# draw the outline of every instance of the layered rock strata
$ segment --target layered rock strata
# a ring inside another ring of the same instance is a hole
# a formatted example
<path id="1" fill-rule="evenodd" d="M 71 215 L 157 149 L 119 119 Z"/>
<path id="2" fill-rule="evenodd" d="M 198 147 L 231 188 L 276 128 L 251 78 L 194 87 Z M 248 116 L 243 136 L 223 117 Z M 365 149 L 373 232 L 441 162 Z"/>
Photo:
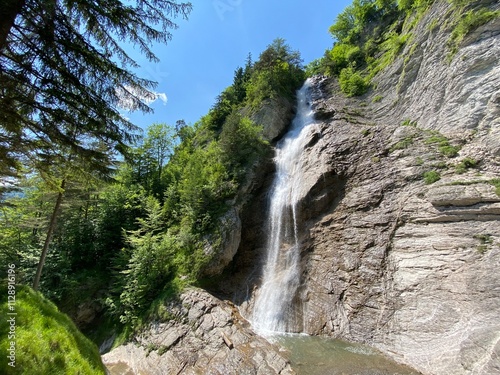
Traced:
<path id="1" fill-rule="evenodd" d="M 296 331 L 340 337 L 373 345 L 394 358 L 427 374 L 500 374 L 500 195 L 500 23 L 498 19 L 480 27 L 463 41 L 455 55 L 449 55 L 448 42 L 451 30 L 438 21 L 451 16 L 451 5 L 444 1 L 437 1 L 423 17 L 400 58 L 374 79 L 376 89 L 358 99 L 343 98 L 334 80 L 318 78 L 312 91 L 317 124 L 311 128 L 310 139 L 301 161 L 308 171 L 302 187 L 300 208 L 302 263 L 301 287 L 296 298 Z M 267 201 L 265 190 L 242 216 L 242 241 L 232 266 L 233 278 L 242 284 L 237 289 L 222 285 L 221 290 L 234 298 L 244 315 L 251 317 L 253 306 L 253 290 L 259 287 L 262 256 L 266 233 L 265 216 Z M 491 9 L 498 9 L 499 3 L 489 2 Z M 440 26 L 430 29 L 434 19 Z"/>
<path id="2" fill-rule="evenodd" d="M 151 322 L 133 341 L 119 347 L 104 355 L 103 360 L 111 375 L 124 374 L 161 375 L 168 374 L 255 375 L 266 375 L 273 374 L 292 375 L 288 360 L 284 351 L 255 334 L 233 305 L 222 301 L 199 289 L 190 289 L 183 293 L 178 301 L 171 302 L 167 307 L 169 318 L 161 321 Z"/>

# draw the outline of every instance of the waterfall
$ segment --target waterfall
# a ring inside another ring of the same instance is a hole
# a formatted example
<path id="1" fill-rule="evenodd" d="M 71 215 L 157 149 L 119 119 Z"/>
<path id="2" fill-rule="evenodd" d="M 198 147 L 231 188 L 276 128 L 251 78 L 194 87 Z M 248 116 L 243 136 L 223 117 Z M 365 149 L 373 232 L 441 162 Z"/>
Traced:
<path id="1" fill-rule="evenodd" d="M 307 139 L 307 126 L 313 123 L 313 114 L 308 98 L 308 92 L 311 84 L 308 79 L 297 93 L 297 112 L 289 131 L 277 145 L 275 160 L 276 168 L 276 173 L 270 194 L 266 256 L 263 273 L 262 284 L 257 294 L 251 320 L 255 329 L 261 332 L 285 332 L 289 331 L 294 319 L 293 303 L 300 281 L 300 251 L 298 235 L 297 210 L 297 204 L 303 173 L 300 157 Z"/>

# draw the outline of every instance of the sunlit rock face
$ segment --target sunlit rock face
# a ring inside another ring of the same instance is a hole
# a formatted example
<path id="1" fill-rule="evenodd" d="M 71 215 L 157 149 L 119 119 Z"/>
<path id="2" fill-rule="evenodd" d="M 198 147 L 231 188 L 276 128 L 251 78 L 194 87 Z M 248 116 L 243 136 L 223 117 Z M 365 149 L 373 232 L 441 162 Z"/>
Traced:
<path id="1" fill-rule="evenodd" d="M 394 358 L 428 374 L 500 374 L 500 198 L 497 187 L 500 174 L 500 22 L 496 20 L 479 28 L 464 41 L 451 61 L 447 60 L 447 41 L 451 32 L 444 27 L 430 31 L 427 26 L 434 19 L 447 16 L 450 4 L 437 0 L 418 26 L 413 44 L 406 47 L 389 69 L 375 78 L 376 89 L 360 98 L 348 99 L 341 96 L 334 80 L 316 77 L 312 82 L 311 105 L 317 116 L 299 157 L 303 170 L 296 213 L 300 254 L 298 287 L 294 299 L 292 319 L 286 330 L 341 337 L 374 345 Z M 251 316 L 263 280 L 266 258 L 266 214 L 269 210 L 269 193 L 273 179 L 273 173 L 264 180 L 262 189 L 242 212 L 242 240 L 234 261 L 228 269 L 234 284 L 220 289 L 236 301 L 243 315 Z M 448 157 L 433 137 L 444 137 L 457 151 L 456 157 Z M 429 170 L 437 172 L 438 180 L 432 181 L 424 177 Z M 472 158 L 476 165 L 462 168 Z"/>
<path id="2" fill-rule="evenodd" d="M 205 291 L 198 289 L 190 289 L 183 293 L 178 300 L 168 305 L 169 318 L 153 321 L 138 334 L 133 341 L 120 346 L 103 356 L 103 360 L 111 375 L 126 374 L 158 375 L 169 374 L 203 374 L 226 375 L 254 374 L 259 375 L 294 375 L 285 354 L 277 346 L 258 336 L 251 329 L 247 321 L 241 317 L 235 307 L 214 297 Z"/>
<path id="3" fill-rule="evenodd" d="M 374 78 L 372 90 L 360 98 L 344 98 L 334 80 L 316 76 L 311 83 L 309 102 L 314 113 L 314 122 L 305 135 L 296 162 L 301 165 L 302 176 L 295 190 L 293 246 L 298 250 L 293 294 L 282 330 L 338 337 L 373 345 L 395 359 L 430 375 L 500 374 L 500 187 L 500 21 L 496 20 L 480 27 L 465 39 L 452 59 L 448 60 L 447 42 L 451 32 L 445 24 L 451 5 L 447 1 L 437 0 L 421 19 L 412 40 L 390 66 Z M 220 282 L 214 289 L 217 295 L 235 302 L 237 309 L 205 292 L 194 290 L 183 296 L 177 308 L 179 318 L 154 324 L 134 342 L 121 347 L 104 356 L 106 363 L 117 365 L 125 358 L 126 365 L 150 374 L 158 363 L 176 373 L 218 373 L 259 374 L 290 373 L 289 365 L 278 349 L 256 335 L 250 323 L 264 282 L 269 230 L 270 195 L 277 170 L 270 158 L 256 168 L 235 205 L 222 219 L 224 248 L 217 250 L 207 241 L 207 252 L 218 251 L 206 273 L 209 277 L 224 272 Z M 253 119 L 263 124 L 269 140 L 274 141 L 284 134 L 292 116 L 291 103 L 284 103 L 282 116 L 273 102 Z M 435 139 L 445 140 L 458 151 L 456 157 L 448 157 Z M 441 26 L 430 30 L 433 19 Z M 497 2 L 484 0 L 497 10 Z"/>

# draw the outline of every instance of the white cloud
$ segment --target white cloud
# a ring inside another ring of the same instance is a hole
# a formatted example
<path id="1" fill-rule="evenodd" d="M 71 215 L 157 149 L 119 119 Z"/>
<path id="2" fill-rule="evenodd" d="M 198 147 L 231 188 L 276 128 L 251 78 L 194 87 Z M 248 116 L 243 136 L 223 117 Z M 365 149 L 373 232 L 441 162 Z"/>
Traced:
<path id="1" fill-rule="evenodd" d="M 167 95 L 164 93 L 157 93 L 155 92 L 156 97 L 162 101 L 165 106 L 168 100 Z"/>
<path id="2" fill-rule="evenodd" d="M 156 92 L 147 90 L 134 86 L 125 86 L 116 88 L 116 93 L 119 99 L 118 106 L 123 109 L 128 110 L 132 110 L 136 109 L 134 102 L 138 99 L 149 106 L 158 100 L 162 101 L 164 105 L 167 103 L 168 99 L 165 93 Z"/>

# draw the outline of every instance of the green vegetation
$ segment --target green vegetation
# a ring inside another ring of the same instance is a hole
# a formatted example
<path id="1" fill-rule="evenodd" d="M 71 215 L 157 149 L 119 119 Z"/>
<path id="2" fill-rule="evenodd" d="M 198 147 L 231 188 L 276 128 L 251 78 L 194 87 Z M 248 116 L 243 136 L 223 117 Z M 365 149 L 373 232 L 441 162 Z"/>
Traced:
<path id="1" fill-rule="evenodd" d="M 349 67 L 350 68 L 345 68 L 340 72 L 339 81 L 341 89 L 347 96 L 358 96 L 364 94 L 367 90 L 369 86 L 364 78 L 357 72 L 355 72 L 353 68 Z"/>
<path id="2" fill-rule="evenodd" d="M 414 138 L 413 136 L 409 136 L 407 137 L 393 145 L 389 150 L 389 152 L 393 152 L 394 151 L 408 148 L 410 146 L 414 143 Z"/>
<path id="3" fill-rule="evenodd" d="M 57 307 L 40 294 L 25 286 L 18 285 L 16 290 L 15 317 L 16 328 L 15 332 L 16 354 L 15 368 L 9 367 L 9 359 L 7 355 L 10 343 L 9 337 L 10 327 L 6 314 L 8 310 L 7 291 L 4 285 L 1 289 L 0 299 L 3 319 L 0 323 L 0 349 L 5 355 L 0 356 L 0 372 L 7 374 L 44 375 L 48 374 L 61 375 L 72 374 L 91 375 L 106 374 L 97 347 L 79 331 L 69 317 L 58 311 Z"/>
<path id="4" fill-rule="evenodd" d="M 252 115 L 276 99 L 292 101 L 306 75 L 323 74 L 337 77 L 342 91 L 346 96 L 359 96 L 369 91 L 372 77 L 396 59 L 407 45 L 410 55 L 416 48 L 412 41 L 414 27 L 433 0 L 356 0 L 339 15 L 330 32 L 337 42 L 304 70 L 299 51 L 293 51 L 282 38 L 274 40 L 254 63 L 250 57 L 234 73 L 233 83 L 220 93 L 210 111 L 192 126 L 184 123 L 151 125 L 143 136 L 117 110 L 123 97 L 132 103 L 130 109 L 150 110 L 140 99 L 153 94 L 154 83 L 135 76 L 126 69 L 136 65 L 119 46 L 118 39 L 134 41 L 152 62 L 156 59 L 149 47 L 152 41 L 168 41 L 173 23 L 161 14 L 187 16 L 192 4 L 153 0 L 133 8 L 116 1 L 111 12 L 108 3 L 98 0 L 93 4 L 51 2 L 55 40 L 47 39 L 45 8 L 39 3 L 12 14 L 21 21 L 7 35 L 0 31 L 0 59 L 2 70 L 0 176 L 16 176 L 17 191 L 3 199 L 0 208 L 0 264 L 15 263 L 18 270 L 18 369 L 29 369 L 29 374 L 98 374 L 104 372 L 96 348 L 81 335 L 71 321 L 42 296 L 24 285 L 33 283 L 64 312 L 74 315 L 80 303 L 91 300 L 101 303 L 104 326 L 114 329 L 122 341 L 149 317 L 172 318 L 166 300 L 175 298 L 185 286 L 202 283 L 206 267 L 221 249 L 225 235 L 222 220 L 229 209 L 242 200 L 241 189 L 272 151 L 268 141 L 263 137 L 262 126 L 251 121 Z M 449 43 L 455 47 L 474 29 L 498 16 L 498 12 L 473 8 L 457 23 Z M 460 148 L 435 131 L 424 141 L 448 158 L 456 156 Z M 416 134 L 397 142 L 389 151 L 407 148 L 416 140 Z M 466 158 L 456 166 L 458 174 L 475 167 L 476 161 Z M 1 347 L 6 352 L 8 325 L 0 321 Z M 428 185 L 441 178 L 434 169 L 422 175 Z M 500 197 L 500 179 L 489 180 Z M 155 20 L 160 32 L 149 27 L 146 20 Z M 407 119 L 401 125 L 417 127 L 416 122 Z M 453 0 L 460 13 L 465 1 Z M 372 157 L 374 164 L 381 161 L 379 156 Z M 370 136 L 370 129 L 365 129 L 362 136 Z M 379 94 L 372 102 L 383 100 Z M 447 166 L 443 162 L 431 168 Z M 0 362 L 5 369 L 6 356 Z M 166 347 L 155 347 L 161 353 Z"/>
<path id="5" fill-rule="evenodd" d="M 423 178 L 425 183 L 427 184 L 431 184 L 441 179 L 439 172 L 432 170 L 433 171 L 428 171 L 423 174 Z"/>
<path id="6" fill-rule="evenodd" d="M 484 254 L 488 249 L 488 245 L 494 244 L 490 234 L 478 234 L 478 235 L 474 235 L 473 238 L 479 241 L 481 243 L 476 248 L 479 253 Z"/>
<path id="7" fill-rule="evenodd" d="M 431 133 L 430 137 L 425 140 L 425 143 L 429 145 L 437 145 L 439 152 L 448 158 L 452 158 L 458 155 L 458 151 L 461 150 L 459 146 L 450 145 L 449 140 L 443 135 L 435 131 Z"/>
<path id="8" fill-rule="evenodd" d="M 487 9 L 482 8 L 477 10 L 470 10 L 464 14 L 461 14 L 457 23 L 450 37 L 449 44 L 452 55 L 458 50 L 458 47 L 465 37 L 480 26 L 485 24 L 491 21 L 496 18 L 500 18 L 500 11 L 491 11 Z"/>
<path id="9" fill-rule="evenodd" d="M 328 29 L 336 41 L 332 48 L 326 51 L 322 58 L 313 62 L 307 68 L 308 74 L 323 74 L 339 77 L 341 89 L 347 96 L 356 96 L 364 94 L 369 88 L 371 78 L 394 60 L 411 37 L 411 33 L 402 30 L 399 24 L 403 21 L 412 19 L 411 12 L 415 10 L 421 12 L 433 2 L 420 0 L 415 1 L 377 0 L 354 0 L 352 4 L 339 14 L 335 23 Z"/>
<path id="10" fill-rule="evenodd" d="M 465 173 L 468 169 L 473 168 L 474 168 L 477 166 L 477 162 L 476 160 L 472 158 L 466 157 L 461 162 L 457 164 L 455 168 L 456 172 L 460 174 Z"/>
<path id="11" fill-rule="evenodd" d="M 19 270 L 19 283 L 29 284 L 34 280 L 42 247 L 47 250 L 39 285 L 44 294 L 57 303 L 64 312 L 76 314 L 76 306 L 87 300 L 100 300 L 108 327 L 121 330 L 121 340 L 141 325 L 147 315 L 169 317 L 163 300 L 174 298 L 185 286 L 199 283 L 206 266 L 220 250 L 224 236 L 221 218 L 239 198 L 239 190 L 262 160 L 271 156 L 270 144 L 262 137 L 262 127 L 243 114 L 252 114 L 270 99 L 294 100 L 295 92 L 302 84 L 305 77 L 299 53 L 293 50 L 280 38 L 272 42 L 255 63 L 248 58 L 244 66 L 235 70 L 233 83 L 218 96 L 212 109 L 192 127 L 179 120 L 175 125 L 154 124 L 147 129 L 144 137 L 129 145 L 124 151 L 125 159 L 116 163 L 115 169 L 101 173 L 72 157 L 44 173 L 33 167 L 19 183 L 20 194 L 14 195 L 2 202 L 0 220 L 0 259 L 3 264 L 15 263 Z"/>
<path id="12" fill-rule="evenodd" d="M 494 186 L 496 190 L 495 191 L 498 196 L 500 196 L 500 178 L 494 178 L 496 179 L 489 180 L 489 183 Z"/>
<path id="13" fill-rule="evenodd" d="M 488 180 L 483 180 L 463 181 L 456 181 L 450 184 L 453 185 L 473 185 L 482 183 L 486 183 L 491 185 L 495 188 L 495 192 L 500 198 L 500 180 L 499 178 L 496 178 Z"/>
<path id="14" fill-rule="evenodd" d="M 411 42 L 414 30 L 424 14 L 434 2 L 434 0 L 355 0 L 338 15 L 334 23 L 329 30 L 335 42 L 331 49 L 326 50 L 323 57 L 309 64 L 306 70 L 308 75 L 319 74 L 341 77 L 344 69 L 349 69 L 342 78 L 341 90 L 348 96 L 362 95 L 368 90 L 372 78 L 396 59 L 400 55 L 403 48 Z M 500 16 L 500 11 L 489 10 L 488 6 L 478 1 L 450 0 L 455 6 L 449 19 L 454 30 L 451 35 L 449 44 L 452 51 L 456 51 L 463 38 L 478 27 Z M 349 81 L 346 76 L 355 77 L 360 89 L 353 89 L 353 84 L 345 84 Z M 413 45 L 405 55 L 406 63 L 415 50 L 417 45 Z M 435 18 L 428 27 L 431 31 L 437 27 L 438 22 Z"/>
<path id="15" fill-rule="evenodd" d="M 0 57 L 2 94 L 0 98 L 0 157 L 0 175 L 17 175 L 26 163 L 31 163 L 31 168 L 42 168 L 46 174 L 48 166 L 59 164 L 62 160 L 81 159 L 94 169 L 112 164 L 114 151 L 123 152 L 136 137 L 138 129 L 120 113 L 119 107 L 125 103 L 130 110 L 152 111 L 141 99 L 154 97 L 155 82 L 138 77 L 133 71 L 138 64 L 123 47 L 123 41 L 135 46 L 145 59 L 154 62 L 158 60 L 151 47 L 155 43 L 164 43 L 172 38 L 171 30 L 178 26 L 172 20 L 179 16 L 186 19 L 192 8 L 192 4 L 160 0 L 134 3 L 118 1 L 70 2 L 53 1 L 49 3 L 37 1 L 32 3 L 5 0 L 2 4 L 2 16 L 0 20 Z"/>
<path id="16" fill-rule="evenodd" d="M 405 119 L 401 124 L 401 126 L 406 126 L 415 127 L 417 126 L 417 122 L 415 121 L 413 121 L 409 119 Z"/>

